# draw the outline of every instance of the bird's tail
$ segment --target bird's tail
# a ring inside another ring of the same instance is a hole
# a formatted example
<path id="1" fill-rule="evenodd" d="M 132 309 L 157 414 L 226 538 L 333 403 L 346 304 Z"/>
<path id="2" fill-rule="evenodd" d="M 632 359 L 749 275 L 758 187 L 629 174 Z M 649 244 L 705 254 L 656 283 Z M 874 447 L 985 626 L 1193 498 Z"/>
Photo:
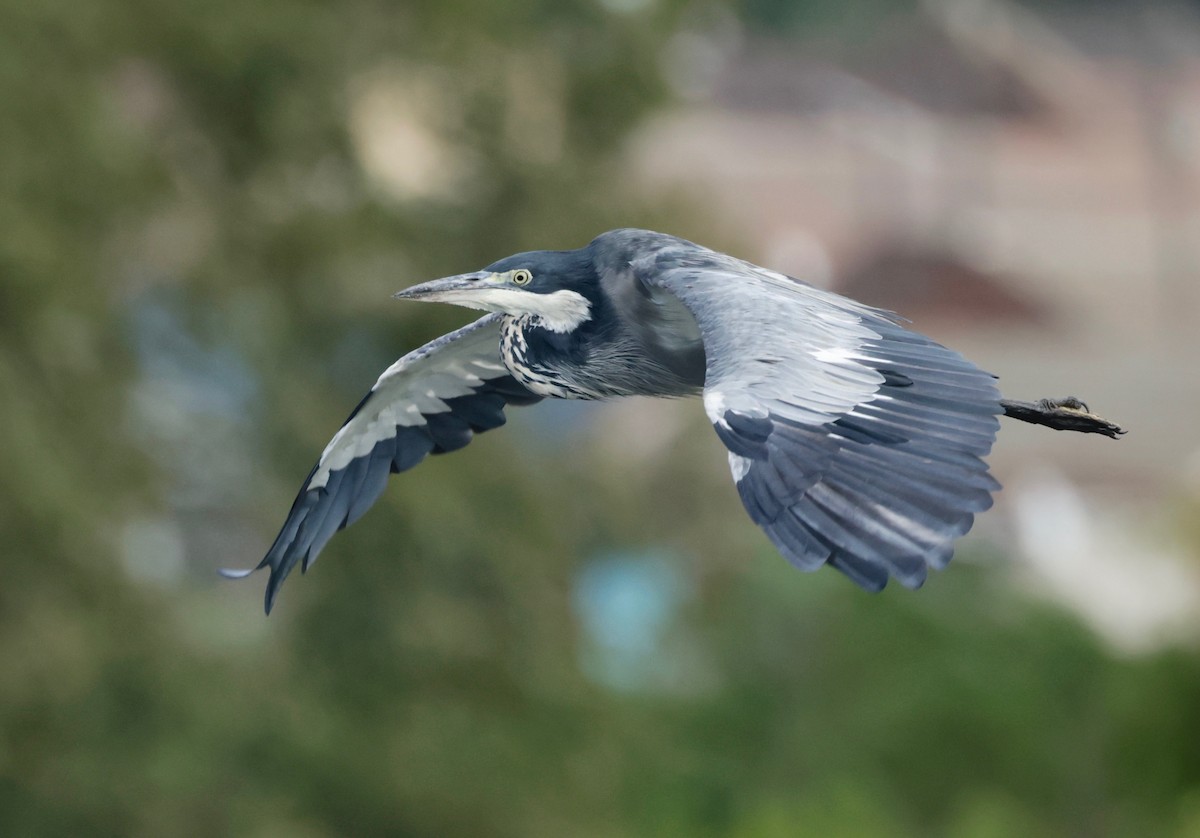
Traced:
<path id="1" fill-rule="evenodd" d="M 1005 415 L 1026 422 L 1043 425 L 1058 430 L 1067 430 L 1085 433 L 1099 433 L 1115 439 L 1126 432 L 1118 425 L 1090 412 L 1088 406 L 1076 397 L 1066 397 L 1059 399 L 1043 399 L 1036 402 L 1025 402 L 1009 400 L 1000 400 Z"/>

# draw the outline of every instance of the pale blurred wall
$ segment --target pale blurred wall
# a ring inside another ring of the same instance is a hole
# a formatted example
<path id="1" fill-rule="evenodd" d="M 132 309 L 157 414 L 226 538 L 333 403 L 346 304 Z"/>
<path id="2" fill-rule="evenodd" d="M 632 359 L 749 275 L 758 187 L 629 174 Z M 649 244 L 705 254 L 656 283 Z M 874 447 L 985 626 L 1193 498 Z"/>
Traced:
<path id="1" fill-rule="evenodd" d="M 678 37 L 667 55 L 682 105 L 645 126 L 629 147 L 634 180 L 655 192 L 683 192 L 704 203 L 746 244 L 742 256 L 897 310 L 924 330 L 1001 376 L 1004 392 L 1015 399 L 1076 394 L 1131 431 L 1120 443 L 1007 424 L 992 459 L 1007 490 L 976 531 L 1024 554 L 1038 581 L 1092 618 L 1120 647 L 1145 648 L 1165 634 L 1197 636 L 1200 578 L 1194 549 L 1176 538 L 1171 512 L 1200 495 L 1200 378 L 1194 371 L 1200 352 L 1200 15 L 1183 6 L 1057 9 L 1051 16 L 1005 2 L 927 2 L 910 15 L 890 20 L 870 43 L 748 33 L 732 16 L 712 16 Z M 888 273 L 902 259 L 951 273 L 941 286 Z M 1026 314 L 1000 317 L 997 299 Z"/>

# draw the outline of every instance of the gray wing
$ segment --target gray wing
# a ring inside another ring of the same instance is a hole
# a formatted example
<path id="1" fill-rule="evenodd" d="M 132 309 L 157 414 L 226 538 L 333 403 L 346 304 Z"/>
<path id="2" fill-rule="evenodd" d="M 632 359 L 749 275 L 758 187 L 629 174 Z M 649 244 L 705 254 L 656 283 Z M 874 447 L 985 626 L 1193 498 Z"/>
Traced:
<path id="1" fill-rule="evenodd" d="M 880 590 L 892 576 L 909 588 L 922 585 L 929 567 L 942 568 L 951 558 L 954 540 L 970 529 L 974 514 L 991 506 L 991 493 L 999 488 L 983 460 L 993 444 L 1001 409 L 994 377 L 926 337 L 903 329 L 888 314 L 736 259 L 677 240 L 629 263 L 630 270 L 607 281 L 637 286 L 627 297 L 648 296 L 666 313 L 682 304 L 693 317 L 706 357 L 704 407 L 729 453 L 730 464 L 745 508 L 789 561 L 806 571 L 829 563 L 869 590 Z M 668 340 L 648 335 L 647 342 L 663 347 Z M 669 318 L 647 328 L 662 331 Z"/>
<path id="2" fill-rule="evenodd" d="M 389 475 L 414 467 L 427 455 L 454 451 L 468 444 L 475 433 L 504 425 L 504 406 L 531 404 L 541 399 L 511 377 L 500 358 L 499 315 L 491 314 L 409 353 L 386 370 L 330 442 L 305 481 L 277 538 L 259 565 L 251 571 L 222 571 L 226 576 L 240 577 L 269 566 L 270 571 L 264 607 L 269 614 L 280 585 L 298 562 L 305 571 L 333 534 L 357 520 L 381 495 Z"/>

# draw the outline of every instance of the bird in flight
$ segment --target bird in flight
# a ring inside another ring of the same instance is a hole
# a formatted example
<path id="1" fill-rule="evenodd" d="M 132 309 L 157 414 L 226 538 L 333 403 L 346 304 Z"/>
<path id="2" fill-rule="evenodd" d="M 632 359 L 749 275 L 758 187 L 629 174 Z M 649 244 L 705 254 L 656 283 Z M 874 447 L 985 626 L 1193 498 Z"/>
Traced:
<path id="1" fill-rule="evenodd" d="M 301 488 L 274 543 L 255 569 L 222 572 L 236 579 L 269 567 L 265 606 L 269 614 L 281 584 L 297 563 L 306 571 L 333 534 L 357 520 L 381 494 L 390 474 L 406 471 L 428 456 L 467 446 L 473 435 L 505 424 L 504 408 L 554 398 L 595 400 L 619 396 L 700 397 L 727 456 L 745 510 L 787 560 L 803 571 L 831 565 L 867 590 L 878 591 L 893 577 L 909 589 L 922 585 L 930 568 L 943 568 L 977 513 L 989 508 L 998 485 L 985 464 L 1003 414 L 1056 428 L 1118 436 L 1122 431 L 1073 398 L 1028 403 L 1002 400 L 993 376 L 923 335 L 905 329 L 894 315 L 674 236 L 644 230 L 622 229 L 603 233 L 582 249 L 517 253 L 480 270 L 416 285 L 394 295 L 401 299 L 452 303 L 488 314 L 407 354 L 386 370 L 330 441 Z"/>

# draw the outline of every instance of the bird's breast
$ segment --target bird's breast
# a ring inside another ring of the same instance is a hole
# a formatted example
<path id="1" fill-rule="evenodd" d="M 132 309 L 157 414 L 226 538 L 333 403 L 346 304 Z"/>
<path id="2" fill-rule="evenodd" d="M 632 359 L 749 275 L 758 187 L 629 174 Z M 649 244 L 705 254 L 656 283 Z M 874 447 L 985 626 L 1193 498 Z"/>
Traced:
<path id="1" fill-rule="evenodd" d="M 565 358 L 539 345 L 532 346 L 525 330 L 534 328 L 531 316 L 507 316 L 502 320 L 500 348 L 502 361 L 516 380 L 532 392 L 545 397 L 568 399 L 602 399 L 607 393 L 597 391 L 585 385 L 579 377 L 572 374 L 572 365 L 564 362 Z"/>
<path id="2" fill-rule="evenodd" d="M 693 376 L 685 378 L 664 364 L 633 334 L 626 331 L 606 332 L 583 329 L 567 334 L 553 333 L 539 327 L 533 317 L 508 317 L 503 321 L 501 331 L 501 353 L 503 361 L 515 379 L 536 394 L 553 398 L 590 399 L 635 395 L 676 397 L 698 394 L 703 384 L 703 378 Z"/>

